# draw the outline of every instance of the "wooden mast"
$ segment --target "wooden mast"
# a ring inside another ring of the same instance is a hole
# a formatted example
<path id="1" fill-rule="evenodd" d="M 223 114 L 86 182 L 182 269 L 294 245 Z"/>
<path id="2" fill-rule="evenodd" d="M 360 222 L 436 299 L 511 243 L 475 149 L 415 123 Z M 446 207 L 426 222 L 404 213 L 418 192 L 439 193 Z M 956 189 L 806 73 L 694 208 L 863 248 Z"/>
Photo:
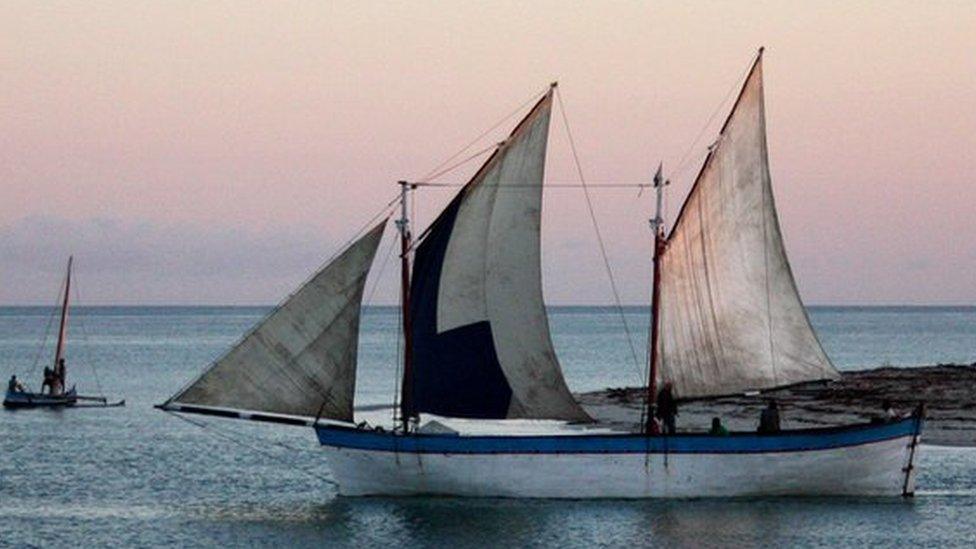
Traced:
<path id="1" fill-rule="evenodd" d="M 413 187 L 406 181 L 400 181 L 401 193 L 401 216 L 396 222 L 401 238 L 401 313 L 404 342 L 403 371 L 401 390 L 400 413 L 403 431 L 405 433 L 409 432 L 410 419 L 414 416 L 412 381 L 412 356 L 413 352 L 411 319 L 410 310 L 410 268 L 409 253 L 411 245 L 411 238 L 408 215 L 408 193 Z"/>
<path id="2" fill-rule="evenodd" d="M 662 179 L 662 165 L 660 165 L 654 177 L 654 187 L 656 191 L 656 215 L 651 221 L 651 226 L 654 233 L 653 268 L 653 275 L 651 305 L 651 324 L 649 342 L 649 368 L 646 400 L 647 406 L 646 422 L 644 428 L 647 435 L 658 434 L 654 417 L 656 398 L 656 384 L 658 360 L 658 350 L 660 315 L 660 260 L 666 245 L 664 223 L 662 215 L 663 197 L 663 189 L 669 182 Z"/>
<path id="3" fill-rule="evenodd" d="M 66 337 L 67 319 L 68 313 L 71 277 L 71 272 L 73 257 L 69 257 L 63 299 L 60 315 L 60 320 L 59 333 L 54 362 L 55 371 L 57 370 L 60 360 L 63 356 L 64 345 Z"/>
<path id="4" fill-rule="evenodd" d="M 66 383 L 66 376 L 61 364 L 63 358 L 66 335 L 69 301 L 71 281 L 71 272 L 73 257 L 69 256 L 67 267 L 67 271 L 64 289 L 64 293 L 60 315 L 60 321 L 57 345 L 54 360 L 54 371 L 56 378 L 60 380 L 61 385 L 60 389 L 63 393 Z"/>

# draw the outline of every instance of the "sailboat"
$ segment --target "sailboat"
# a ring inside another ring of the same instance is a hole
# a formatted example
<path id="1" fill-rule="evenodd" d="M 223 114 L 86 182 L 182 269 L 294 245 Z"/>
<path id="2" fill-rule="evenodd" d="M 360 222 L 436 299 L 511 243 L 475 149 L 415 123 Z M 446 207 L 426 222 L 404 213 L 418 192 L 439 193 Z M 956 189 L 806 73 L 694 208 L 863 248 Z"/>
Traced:
<path id="1" fill-rule="evenodd" d="M 922 410 L 896 421 L 769 433 L 736 432 L 723 436 L 700 433 L 657 434 L 651 412 L 635 432 L 615 431 L 595 423 L 567 388 L 550 336 L 541 283 L 540 238 L 542 196 L 549 124 L 556 84 L 552 85 L 426 230 L 414 239 L 408 215 L 409 195 L 419 184 L 400 181 L 399 220 L 403 357 L 398 416 L 392 429 L 353 422 L 360 306 L 365 282 L 388 218 L 369 228 L 204 372 L 160 406 L 163 410 L 313 427 L 342 495 L 510 497 L 527 498 L 658 498 L 813 495 L 911 496 L 914 491 L 917 453 L 923 424 Z M 767 164 L 761 48 L 670 232 L 665 231 L 661 210 L 664 181 L 660 171 L 653 181 L 657 192 L 647 408 L 653 408 L 656 387 L 668 382 L 680 399 L 766 390 L 812 380 L 830 380 L 839 376 L 819 343 L 800 300 L 780 234 Z"/>
<path id="2" fill-rule="evenodd" d="M 29 391 L 14 375 L 9 382 L 3 403 L 4 407 L 12 409 L 33 408 L 58 408 L 82 406 L 87 407 L 108 407 L 123 406 L 125 401 L 109 402 L 104 396 L 91 396 L 79 395 L 74 384 L 67 390 L 67 372 L 65 358 L 65 351 L 67 336 L 73 257 L 69 257 L 64 285 L 64 293 L 61 297 L 58 338 L 56 346 L 53 367 L 45 369 L 45 378 L 40 392 Z"/>

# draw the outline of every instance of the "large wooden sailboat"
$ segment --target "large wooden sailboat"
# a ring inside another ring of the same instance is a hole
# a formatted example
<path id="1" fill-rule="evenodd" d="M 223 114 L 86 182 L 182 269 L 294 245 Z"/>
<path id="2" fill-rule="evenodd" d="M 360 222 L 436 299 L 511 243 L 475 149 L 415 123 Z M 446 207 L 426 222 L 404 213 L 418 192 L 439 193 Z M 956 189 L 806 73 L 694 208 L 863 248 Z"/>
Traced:
<path id="1" fill-rule="evenodd" d="M 159 407 L 171 411 L 313 426 L 343 495 L 444 495 L 494 497 L 598 498 L 708 497 L 767 495 L 911 495 L 914 489 L 915 462 L 922 425 L 921 413 L 890 423 L 717 436 L 700 433 L 657 434 L 651 420 L 634 432 L 620 432 L 595 424 L 569 391 L 552 344 L 542 293 L 540 255 L 542 190 L 554 86 L 539 101 L 429 227 L 414 239 L 406 213 L 411 183 L 401 183 L 402 324 L 404 340 L 400 416 L 392 430 L 354 424 L 353 407 L 361 300 L 366 279 L 387 220 L 380 222 L 355 241 L 195 380 Z M 659 206 L 664 178 L 657 176 L 658 212 L 653 221 L 655 244 L 648 406 L 652 405 L 657 383 L 671 382 L 678 397 L 701 397 L 761 390 L 838 375 L 814 334 L 793 280 L 776 217 L 767 159 L 761 49 L 670 233 L 665 232 Z"/>

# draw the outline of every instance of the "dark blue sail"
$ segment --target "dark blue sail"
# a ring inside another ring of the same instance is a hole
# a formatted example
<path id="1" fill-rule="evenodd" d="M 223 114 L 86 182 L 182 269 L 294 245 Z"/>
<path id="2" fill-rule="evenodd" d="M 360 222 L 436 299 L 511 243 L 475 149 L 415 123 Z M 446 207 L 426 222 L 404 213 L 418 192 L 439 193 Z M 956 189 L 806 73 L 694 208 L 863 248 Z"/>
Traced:
<path id="1" fill-rule="evenodd" d="M 501 419 L 507 417 L 512 391 L 498 361 L 489 321 L 483 321 L 437 333 L 438 294 L 443 261 L 461 200 L 459 195 L 446 209 L 416 251 L 411 289 L 411 315 L 413 330 L 413 403 L 415 411 L 454 417 Z"/>

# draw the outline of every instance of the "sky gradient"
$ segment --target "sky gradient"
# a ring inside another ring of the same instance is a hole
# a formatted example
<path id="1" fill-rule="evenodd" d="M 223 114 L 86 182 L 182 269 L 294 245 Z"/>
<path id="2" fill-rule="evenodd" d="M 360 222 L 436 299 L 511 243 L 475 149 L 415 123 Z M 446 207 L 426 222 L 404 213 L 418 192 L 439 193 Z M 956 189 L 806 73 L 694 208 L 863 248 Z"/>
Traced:
<path id="1" fill-rule="evenodd" d="M 591 184 L 647 181 L 660 160 L 673 181 L 668 198 L 668 213 L 675 214 L 759 44 L 767 46 L 764 69 L 771 168 L 781 224 L 801 294 L 808 304 L 976 304 L 976 188 L 976 2 L 841 2 L 831 3 L 485 2 L 335 3 L 321 2 L 13 2 L 0 3 L 0 304 L 53 304 L 67 254 L 74 253 L 84 304 L 264 304 L 278 302 L 396 194 L 396 180 L 419 178 L 556 79 L 587 178 Z M 610 302 L 610 292 L 580 189 L 552 188 L 546 192 L 543 253 L 547 301 L 554 304 Z M 650 192 L 595 190 L 594 204 L 625 303 L 648 301 Z M 566 130 L 554 115 L 547 176 L 550 183 L 576 181 Z M 425 227 L 453 191 L 429 190 L 417 197 L 416 222 Z M 381 279 L 374 303 L 394 300 L 393 261 Z M 479 143 L 474 151 L 504 136 L 516 115 Z M 477 165 L 475 161 L 441 179 L 461 183 Z"/>

